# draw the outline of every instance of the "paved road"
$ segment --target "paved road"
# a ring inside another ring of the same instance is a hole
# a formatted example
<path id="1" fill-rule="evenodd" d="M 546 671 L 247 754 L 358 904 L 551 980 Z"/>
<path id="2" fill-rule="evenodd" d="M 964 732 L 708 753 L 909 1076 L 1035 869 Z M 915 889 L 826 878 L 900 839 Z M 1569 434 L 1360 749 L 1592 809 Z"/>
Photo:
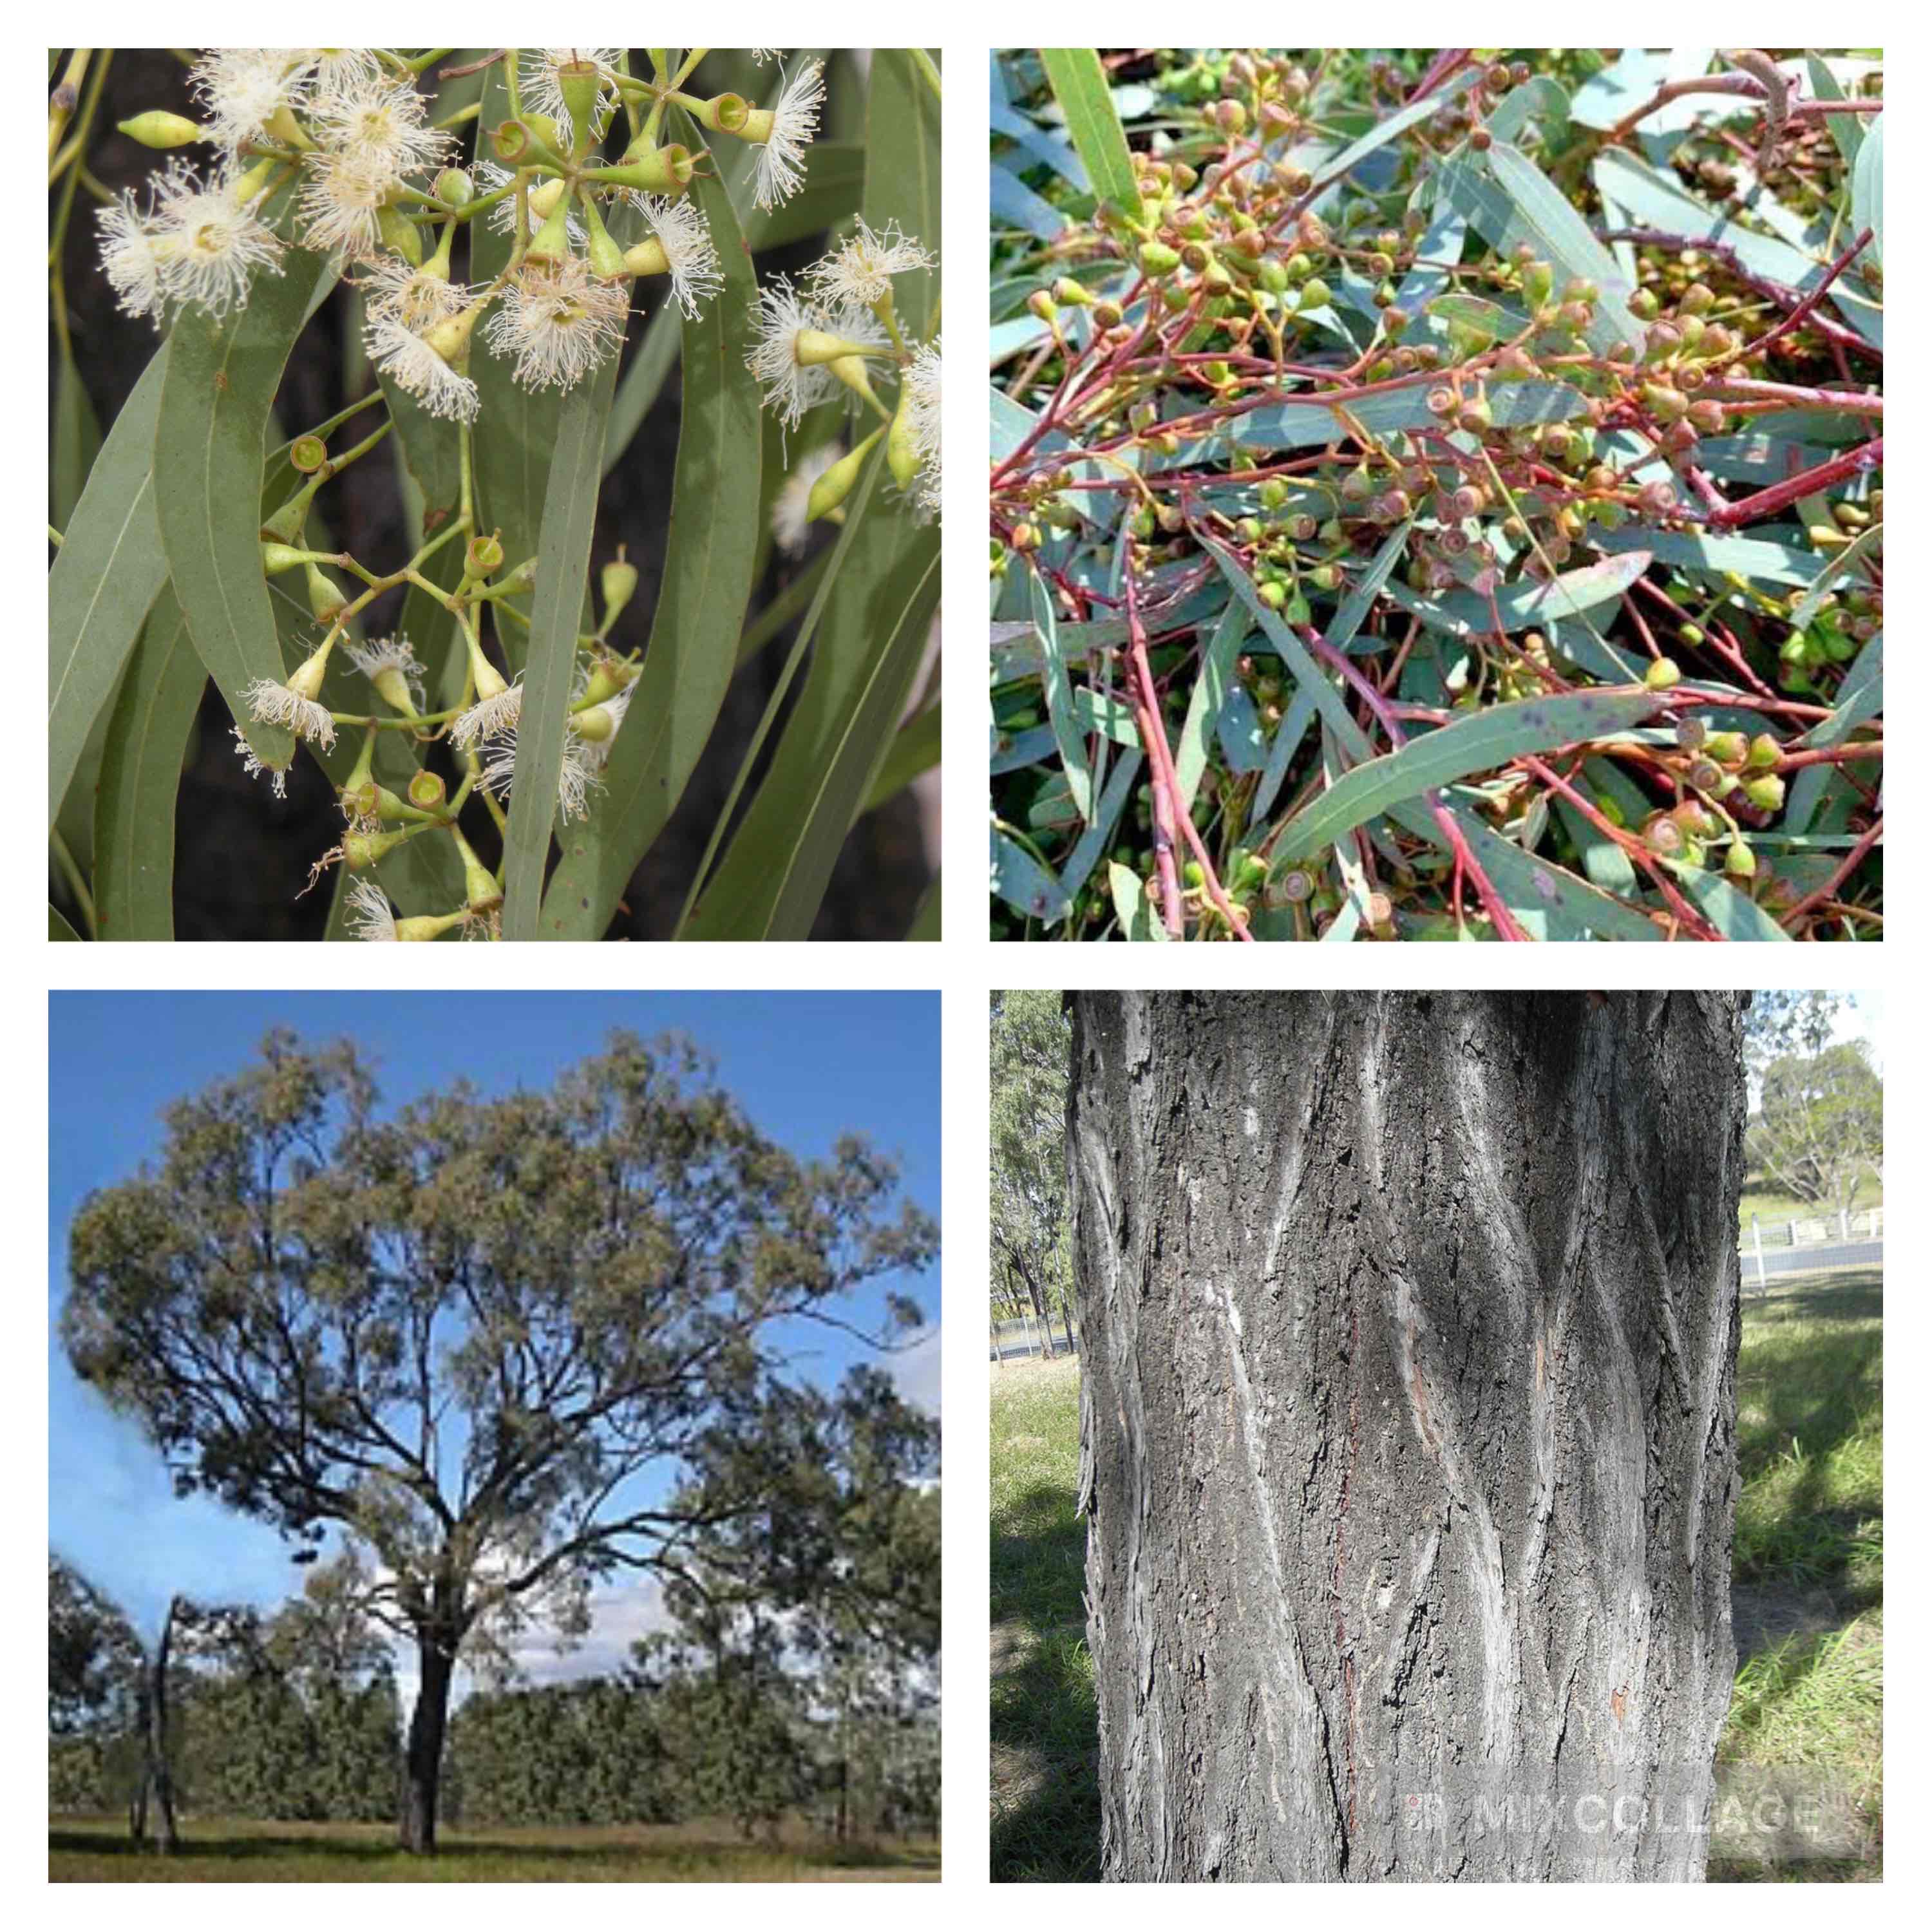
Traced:
<path id="1" fill-rule="evenodd" d="M 1884 1245 L 1882 1240 L 1811 1244 L 1794 1248 L 1766 1249 L 1762 1256 L 1766 1280 L 1784 1275 L 1801 1274 L 1824 1268 L 1857 1267 L 1882 1268 Z M 1748 1246 L 1742 1252 L 1743 1277 L 1747 1288 L 1754 1286 L 1758 1277 L 1755 1252 Z"/>

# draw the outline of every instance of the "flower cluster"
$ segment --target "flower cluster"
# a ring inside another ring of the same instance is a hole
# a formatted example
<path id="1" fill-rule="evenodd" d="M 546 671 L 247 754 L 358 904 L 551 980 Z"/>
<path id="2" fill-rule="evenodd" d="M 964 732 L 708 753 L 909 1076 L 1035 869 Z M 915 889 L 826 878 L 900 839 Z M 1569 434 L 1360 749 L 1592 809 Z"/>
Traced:
<path id="1" fill-rule="evenodd" d="M 128 190 L 99 216 L 102 265 L 122 309 L 162 326 L 184 308 L 220 317 L 244 304 L 255 274 L 278 274 L 291 243 L 356 266 L 366 293 L 364 338 L 376 366 L 434 414 L 470 422 L 480 405 L 469 361 L 477 321 L 490 310 L 482 339 L 524 387 L 568 388 L 605 363 L 623 341 L 634 283 L 662 275 L 682 312 L 696 320 L 723 286 L 721 264 L 703 214 L 687 197 L 698 165 L 686 149 L 658 138 L 664 108 L 682 106 L 709 130 L 758 149 L 754 194 L 761 208 L 776 206 L 801 188 L 824 92 L 820 63 L 801 62 L 766 110 L 729 94 L 708 100 L 680 92 L 694 57 L 670 81 L 650 86 L 629 79 L 624 50 L 550 48 L 522 50 L 514 65 L 516 116 L 490 131 L 498 155 L 461 166 L 454 135 L 432 121 L 413 66 L 393 53 L 368 50 L 212 49 L 196 62 L 190 82 L 202 119 L 154 112 L 124 124 L 126 131 L 157 148 L 204 143 L 216 156 L 205 172 L 177 157 L 150 179 L 144 198 Z M 473 286 L 452 277 L 451 243 L 457 230 L 479 214 L 515 241 L 509 262 L 490 284 Z M 626 248 L 612 237 L 604 216 L 621 209 L 642 224 L 645 238 Z M 621 106 L 632 109 L 633 138 L 614 163 L 604 148 Z"/>
<path id="2" fill-rule="evenodd" d="M 938 514 L 940 505 L 940 352 L 939 341 L 908 343 L 895 305 L 895 278 L 937 268 L 931 252 L 892 224 L 878 232 L 860 218 L 853 232 L 805 272 L 802 286 L 780 275 L 761 289 L 756 337 L 746 364 L 760 385 L 765 404 L 790 430 L 796 429 L 808 411 L 842 397 L 879 417 L 879 424 L 847 455 L 817 451 L 802 458 L 773 504 L 774 538 L 788 551 L 802 550 L 808 522 L 836 515 L 874 444 L 884 436 L 892 478 L 923 517 Z M 889 409 L 872 386 L 872 365 L 892 369 L 898 382 L 896 405 Z"/>

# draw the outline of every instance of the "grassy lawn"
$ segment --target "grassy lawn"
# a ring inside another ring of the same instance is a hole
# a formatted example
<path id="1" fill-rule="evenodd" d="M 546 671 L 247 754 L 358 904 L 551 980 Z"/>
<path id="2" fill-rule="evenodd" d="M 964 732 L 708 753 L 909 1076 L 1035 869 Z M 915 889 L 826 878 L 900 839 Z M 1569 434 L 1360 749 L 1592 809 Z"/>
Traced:
<path id="1" fill-rule="evenodd" d="M 56 1816 L 49 1821 L 51 1881 L 598 1881 L 648 1882 L 937 1880 L 940 1874 L 938 1845 L 923 1843 L 864 1849 L 809 1842 L 747 1844 L 729 1824 L 445 1831 L 434 1859 L 414 1859 L 395 1848 L 393 1828 L 377 1825 L 314 1825 L 219 1819 L 184 1819 L 181 1848 L 169 1858 L 136 1850 L 121 1818 Z"/>
<path id="2" fill-rule="evenodd" d="M 1841 1831 L 1843 1855 L 1770 1866 L 1720 1839 L 1710 1863 L 1713 1880 L 1877 1880 L 1882 1877 L 1882 1348 L 1880 1276 L 1872 1270 L 1745 1301 L 1738 1372 L 1741 1490 L 1734 1558 L 1733 1616 L 1740 1659 L 1731 1713 L 1720 1744 L 1720 1793 L 1776 1788 L 1806 1798 L 1822 1791 Z M 1078 1366 L 1070 1360 L 992 1368 L 992 1876 L 996 1882 L 1096 1879 L 1099 1830 L 1092 1668 L 1083 1638 L 1084 1528 L 1073 1512 L 1078 1472 Z"/>
<path id="3" fill-rule="evenodd" d="M 1740 1233 L 1748 1235 L 1754 1213 L 1767 1228 L 1789 1220 L 1833 1220 L 1834 1211 L 1804 1202 L 1769 1187 L 1761 1190 L 1748 1190 L 1741 1196 L 1739 1213 Z M 1855 1214 L 1883 1204 L 1882 1187 L 1868 1178 L 1860 1183 L 1852 1204 Z"/>

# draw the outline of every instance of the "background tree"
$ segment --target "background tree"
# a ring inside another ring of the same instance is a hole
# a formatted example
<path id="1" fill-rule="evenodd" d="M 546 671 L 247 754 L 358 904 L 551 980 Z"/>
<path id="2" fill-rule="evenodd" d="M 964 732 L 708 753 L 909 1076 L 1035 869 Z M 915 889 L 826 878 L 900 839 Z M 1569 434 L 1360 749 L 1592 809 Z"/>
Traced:
<path id="1" fill-rule="evenodd" d="M 1800 1201 L 1842 1214 L 1850 1209 L 1864 1180 L 1879 1181 L 1882 1160 L 1883 1084 L 1870 1064 L 1869 1046 L 1863 1040 L 1833 1042 L 1849 1000 L 1843 994 L 1775 990 L 1754 995 L 1745 1034 L 1756 1104 L 1747 1124 L 1746 1154 L 1753 1172 L 1767 1184 Z"/>
<path id="2" fill-rule="evenodd" d="M 143 1646 L 125 1612 L 70 1564 L 50 1552 L 48 1563 L 49 1655 L 48 1701 L 50 1807 L 55 1810 L 92 1810 L 117 1807 L 132 1799 L 136 1739 L 138 1736 L 146 1666 Z"/>
<path id="3" fill-rule="evenodd" d="M 1049 1317 L 1066 1306 L 1070 1281 L 1064 1143 L 1064 1110 L 1067 1028 L 1058 993 L 1007 990 L 992 995 L 991 1092 L 991 1238 L 994 1258 L 1007 1278 L 1000 1286 L 1017 1286 L 1040 1324 L 1047 1354 L 1055 1352 Z"/>
<path id="4" fill-rule="evenodd" d="M 48 1721 L 50 1732 L 64 1736 L 125 1730 L 130 1724 L 142 1666 L 142 1646 L 124 1612 L 65 1561 L 50 1552 L 48 1561 L 49 1638 Z"/>
<path id="5" fill-rule="evenodd" d="M 1083 1348 L 1082 1505 L 1090 1517 L 1087 1586 L 1099 1708 L 1103 1872 L 1112 1879 L 1700 1879 L 1702 1816 L 1734 1671 L 1729 1574 L 1736 1490 L 1736 1208 L 1742 1164 L 1742 996 L 1730 994 L 1180 994 L 1075 993 L 1069 1150 Z"/>
<path id="6" fill-rule="evenodd" d="M 826 1160 L 802 1160 L 759 1132 L 687 1043 L 614 1034 L 606 1053 L 560 1077 L 554 1090 L 486 1100 L 464 1086 L 382 1115 L 371 1075 L 348 1044 L 314 1052 L 278 1032 L 254 1066 L 172 1106 L 158 1165 L 90 1197 L 74 1219 L 62 1336 L 77 1373 L 146 1426 L 184 1492 L 203 1490 L 314 1550 L 334 1531 L 361 1565 L 362 1609 L 416 1644 L 420 1686 L 408 1730 L 402 1840 L 413 1850 L 433 1850 L 449 1688 L 459 1656 L 485 1657 L 535 1622 L 580 1631 L 591 1583 L 622 1565 L 675 1580 L 692 1534 L 767 1508 L 808 1473 L 758 1450 L 772 1418 L 833 1408 L 833 1399 L 790 1378 L 788 1354 L 814 1324 L 885 1343 L 840 1311 L 854 1288 L 934 1257 L 936 1226 L 897 1194 L 896 1167 L 851 1136 Z M 652 1470 L 694 1477 L 644 1502 L 633 1479 Z M 890 1294 L 894 1326 L 917 1322 L 914 1304 Z"/>

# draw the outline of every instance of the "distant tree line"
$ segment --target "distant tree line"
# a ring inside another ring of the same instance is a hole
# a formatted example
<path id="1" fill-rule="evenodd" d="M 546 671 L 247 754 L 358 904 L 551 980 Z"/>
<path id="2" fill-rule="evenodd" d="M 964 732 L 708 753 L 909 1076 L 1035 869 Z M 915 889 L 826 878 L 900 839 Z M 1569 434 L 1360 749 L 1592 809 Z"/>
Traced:
<path id="1" fill-rule="evenodd" d="M 828 1620 L 822 1627 L 719 1604 L 705 1617 L 688 1602 L 675 1630 L 642 1641 L 618 1673 L 540 1687 L 508 1682 L 475 1691 L 452 1714 L 440 1808 L 446 1826 L 577 1826 L 727 1819 L 750 1837 L 795 1817 L 840 1839 L 932 1835 L 938 1831 L 939 1732 L 932 1658 Z M 339 1573 L 320 1565 L 303 1594 L 273 1616 L 177 1602 L 168 1681 L 166 1757 L 174 1802 L 184 1815 L 334 1822 L 390 1822 L 402 1802 L 405 1720 L 389 1651 L 375 1631 L 344 1628 Z M 132 1811 L 142 1792 L 151 1658 L 124 1612 L 56 1557 L 50 1560 L 50 1808 L 60 1812 Z M 938 1535 L 938 1495 L 916 1512 Z"/>

